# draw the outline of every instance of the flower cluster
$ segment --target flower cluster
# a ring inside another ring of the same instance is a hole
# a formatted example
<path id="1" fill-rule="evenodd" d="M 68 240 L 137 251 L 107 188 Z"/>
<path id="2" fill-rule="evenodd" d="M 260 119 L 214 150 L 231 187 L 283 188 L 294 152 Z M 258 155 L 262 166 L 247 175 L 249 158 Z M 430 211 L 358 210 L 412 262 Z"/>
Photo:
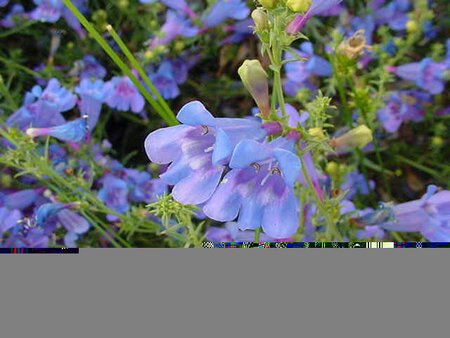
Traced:
<path id="1" fill-rule="evenodd" d="M 442 2 L 422 0 L 373 0 L 362 3 L 337 0 L 218 0 L 214 1 L 156 0 L 122 1 L 100 9 L 101 3 L 84 0 L 34 0 L 28 3 L 0 0 L 0 65 L 0 247 L 123 246 L 201 246 L 201 241 L 286 241 L 425 240 L 450 242 L 450 178 L 448 146 L 450 103 L 447 93 L 450 76 L 450 40 L 443 24 L 449 5 Z"/>
<path id="2" fill-rule="evenodd" d="M 221 221 L 232 221 L 238 217 L 237 224 L 241 230 L 263 228 L 264 232 L 274 238 L 286 238 L 294 234 L 298 227 L 298 207 L 293 188 L 296 180 L 300 174 L 300 159 L 294 153 L 294 141 L 281 137 L 269 142 L 265 141 L 266 133 L 259 122 L 251 119 L 214 118 L 199 101 L 195 101 L 185 105 L 176 116 L 182 125 L 158 130 L 150 134 L 145 141 L 145 147 L 150 160 L 159 164 L 170 164 L 166 172 L 160 178 L 169 185 L 174 185 L 172 194 L 175 200 L 185 204 L 202 205 L 204 213 L 210 218 Z"/>

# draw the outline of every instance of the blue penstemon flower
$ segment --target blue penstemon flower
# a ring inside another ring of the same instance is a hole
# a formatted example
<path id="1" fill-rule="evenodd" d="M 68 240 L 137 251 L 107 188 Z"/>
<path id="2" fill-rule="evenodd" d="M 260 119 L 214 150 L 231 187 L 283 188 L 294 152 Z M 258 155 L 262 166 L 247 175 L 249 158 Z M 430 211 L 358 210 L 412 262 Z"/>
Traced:
<path id="1" fill-rule="evenodd" d="M 105 84 L 105 90 L 107 94 L 105 98 L 105 103 L 110 107 L 116 109 L 120 111 L 126 111 L 130 110 L 134 113 L 138 113 L 142 111 L 145 105 L 145 101 L 143 97 L 135 86 L 127 76 L 121 77 L 115 76 L 110 81 Z"/>
<path id="2" fill-rule="evenodd" d="M 292 49 L 291 50 L 293 54 L 294 50 L 296 55 L 292 55 L 291 53 L 285 53 L 285 58 L 286 60 L 299 57 L 307 59 L 305 62 L 290 62 L 285 65 L 286 76 L 287 78 L 284 84 L 284 88 L 287 94 L 293 96 L 297 93 L 298 90 L 305 86 L 310 76 L 328 77 L 332 75 L 332 68 L 329 62 L 323 58 L 314 54 L 312 42 L 305 42 L 300 45 L 300 50 Z"/>
<path id="3" fill-rule="evenodd" d="M 25 129 L 30 126 L 40 128 L 50 127 L 62 124 L 66 121 L 61 113 L 72 109 L 75 105 L 77 99 L 75 95 L 62 86 L 57 79 L 50 79 L 45 89 L 39 86 L 34 86 L 31 91 L 26 94 L 23 106 L 8 118 L 6 122 L 7 126 Z"/>
<path id="4" fill-rule="evenodd" d="M 446 242 L 450 241 L 450 191 L 446 190 L 438 191 L 437 186 L 431 185 L 427 188 L 426 194 L 420 199 L 399 204 L 394 206 L 384 205 L 381 209 L 365 215 L 355 220 L 362 225 L 377 225 L 385 230 L 404 232 L 420 232 L 428 241 L 441 241 Z"/>
<path id="5" fill-rule="evenodd" d="M 153 38 L 150 42 L 150 47 L 155 48 L 158 46 L 164 46 L 168 44 L 172 41 L 179 36 L 188 37 L 194 37 L 199 31 L 197 27 L 192 26 L 192 22 L 188 19 L 172 10 L 168 10 L 166 16 L 166 21 L 161 28 L 161 37 L 157 37 Z"/>
<path id="6" fill-rule="evenodd" d="M 128 196 L 129 190 L 126 182 L 122 179 L 118 178 L 111 174 L 106 174 L 100 181 L 103 187 L 99 190 L 98 195 L 99 199 L 103 201 L 109 208 L 119 213 L 124 213 L 128 211 L 130 207 L 128 200 Z M 118 220 L 117 216 L 113 215 L 107 215 L 107 219 L 110 221 L 116 221 Z"/>
<path id="7" fill-rule="evenodd" d="M 392 133 L 397 131 L 403 122 L 410 121 L 418 122 L 422 120 L 425 114 L 424 108 L 426 104 L 431 104 L 431 95 L 427 93 L 415 90 L 410 90 L 408 91 L 402 91 L 394 92 L 389 96 L 385 107 L 379 110 L 378 117 L 383 126 L 387 131 Z"/>
<path id="8" fill-rule="evenodd" d="M 206 14 L 203 19 L 204 27 L 207 28 L 212 28 L 219 25 L 228 19 L 242 20 L 248 17 L 250 13 L 250 9 L 246 5 L 245 1 L 241 0 L 218 0 L 211 8 Z"/>
<path id="9" fill-rule="evenodd" d="M 263 144 L 252 140 L 243 140 L 236 146 L 229 164 L 231 170 L 224 178 L 219 186 L 203 209 L 207 216 L 218 221 L 231 221 L 237 218 L 238 227 L 242 230 L 254 230 L 261 227 L 267 235 L 273 238 L 286 238 L 292 236 L 296 231 L 299 225 L 298 202 L 294 192 L 294 184 L 300 175 L 301 165 L 299 157 L 292 152 L 294 143 L 284 138 L 279 138 L 267 144 Z"/>
<path id="10" fill-rule="evenodd" d="M 292 22 L 288 25 L 286 29 L 287 33 L 291 34 L 295 34 L 299 32 L 306 24 L 311 18 L 317 15 L 328 12 L 331 9 L 335 7 L 340 4 L 343 0 L 313 0 L 311 5 L 307 11 L 302 15 L 297 15 Z"/>
<path id="11" fill-rule="evenodd" d="M 180 95 L 179 85 L 186 81 L 188 72 L 188 67 L 187 63 L 181 60 L 174 60 L 170 61 L 163 61 L 159 67 L 157 73 L 150 73 L 150 78 L 160 94 L 163 98 L 167 99 L 171 99 L 175 98 Z"/>
<path id="12" fill-rule="evenodd" d="M 444 75 L 450 68 L 445 62 L 434 62 L 431 58 L 427 57 L 420 61 L 401 65 L 396 67 L 388 65 L 387 70 L 395 74 L 405 80 L 415 82 L 417 86 L 425 90 L 434 95 L 443 93 L 445 80 Z"/>
<path id="13" fill-rule="evenodd" d="M 57 126 L 45 128 L 30 128 L 26 130 L 26 134 L 31 137 L 46 136 L 51 136 L 65 142 L 73 142 L 77 143 L 85 141 L 88 134 L 89 129 L 88 124 L 88 116 L 84 115 L 83 117 Z"/>
<path id="14" fill-rule="evenodd" d="M 78 103 L 81 114 L 88 116 L 88 126 L 90 130 L 93 130 L 98 121 L 100 115 L 102 104 L 106 97 L 107 93 L 106 89 L 105 84 L 102 80 L 93 80 L 86 78 L 81 80 L 80 84 L 75 88 L 75 92 L 79 95 L 80 99 Z"/>
<path id="15" fill-rule="evenodd" d="M 227 118 L 214 118 L 199 101 L 194 101 L 187 104 L 178 112 L 177 119 L 184 124 L 177 126 L 165 128 L 152 132 L 145 141 L 146 152 L 151 161 L 161 164 L 171 164 L 165 173 L 161 175 L 161 179 L 169 185 L 174 185 L 172 193 L 176 201 L 186 204 L 200 204 L 206 202 L 211 196 L 218 185 L 227 164 L 231 157 L 234 147 L 243 139 L 262 140 L 266 135 L 259 122 L 247 119 Z"/>

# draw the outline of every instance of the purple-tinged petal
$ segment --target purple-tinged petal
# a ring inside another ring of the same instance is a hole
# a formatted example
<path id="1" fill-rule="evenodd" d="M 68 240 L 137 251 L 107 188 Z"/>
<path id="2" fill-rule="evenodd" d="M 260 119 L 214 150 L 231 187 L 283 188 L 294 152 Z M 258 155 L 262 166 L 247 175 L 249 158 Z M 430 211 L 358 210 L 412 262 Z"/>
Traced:
<path id="1" fill-rule="evenodd" d="M 89 230 L 90 226 L 86 219 L 74 212 L 69 210 L 62 210 L 56 215 L 59 221 L 64 227 L 69 232 L 77 234 L 83 234 Z"/>
<path id="2" fill-rule="evenodd" d="M 28 190 L 23 190 L 13 193 L 9 194 L 5 197 L 3 202 L 6 207 L 12 210 L 15 209 L 22 210 L 27 208 L 36 202 L 36 201 L 39 196 L 39 192 L 35 189 L 26 189 Z"/>
<path id="3" fill-rule="evenodd" d="M 258 196 L 253 195 L 249 195 L 247 198 L 243 198 L 238 220 L 237 222 L 240 230 L 255 230 L 261 227 L 262 220 L 264 212 L 264 207 L 260 201 L 258 200 Z"/>
<path id="4" fill-rule="evenodd" d="M 253 140 L 262 141 L 266 137 L 266 133 L 261 126 L 260 122 L 255 120 L 238 118 L 215 118 L 215 124 L 216 128 L 222 129 L 226 133 L 234 147 L 241 141 L 245 139 L 249 139 Z"/>
<path id="5" fill-rule="evenodd" d="M 231 158 L 229 166 L 232 168 L 244 168 L 249 166 L 253 163 L 264 160 L 268 158 L 272 155 L 273 151 L 270 147 L 255 141 L 251 140 L 244 140 L 239 143 L 236 147 Z"/>
<path id="6" fill-rule="evenodd" d="M 443 215 L 447 216 L 450 215 L 450 192 L 449 190 L 445 190 L 437 193 L 429 198 L 427 202 L 433 206 L 436 210 L 439 215 Z"/>
<path id="7" fill-rule="evenodd" d="M 79 238 L 79 237 L 76 233 L 72 233 L 68 232 L 64 237 L 64 243 L 65 247 L 70 248 L 77 248 L 78 246 L 76 242 Z"/>
<path id="8" fill-rule="evenodd" d="M 192 204 L 197 205 L 206 202 L 214 192 L 221 179 L 223 168 L 216 169 L 215 167 L 207 171 L 203 171 L 203 170 L 195 172 L 188 177 L 183 179 L 175 185 L 172 193 L 175 200 L 183 204 Z"/>
<path id="9" fill-rule="evenodd" d="M 139 95 L 135 95 L 131 100 L 131 108 L 132 112 L 137 113 L 141 112 L 143 110 L 145 103 L 143 96 Z"/>
<path id="10" fill-rule="evenodd" d="M 295 195 L 291 189 L 286 188 L 286 190 L 281 197 L 272 201 L 272 203 L 265 208 L 262 223 L 262 230 L 269 236 L 276 239 L 279 238 L 287 238 L 294 235 L 299 225 L 298 210 L 297 212 L 298 204 Z"/>
<path id="11" fill-rule="evenodd" d="M 18 210 L 11 210 L 7 208 L 3 207 L 0 207 L 0 234 L 1 234 L 9 230 L 15 226 L 16 226 L 18 221 L 22 218 L 22 213 Z"/>
<path id="12" fill-rule="evenodd" d="M 148 135 L 145 141 L 145 148 L 147 155 L 151 161 L 160 164 L 168 164 L 181 156 L 180 142 L 193 127 L 181 125 L 178 126 L 169 127 L 157 130 Z"/>
<path id="13" fill-rule="evenodd" d="M 285 181 L 288 186 L 292 187 L 297 179 L 300 175 L 301 171 L 301 162 L 299 158 L 294 154 L 290 152 L 283 149 L 274 149 L 274 156 L 277 160 Z"/>
<path id="14" fill-rule="evenodd" d="M 224 222 L 234 220 L 238 215 L 240 204 L 240 197 L 236 187 L 236 177 L 239 173 L 236 171 L 232 171 L 227 174 L 217 188 L 215 192 L 203 208 L 205 215 L 215 220 Z"/>
<path id="15" fill-rule="evenodd" d="M 186 161 L 181 160 L 179 161 L 174 161 L 163 174 L 160 175 L 160 179 L 164 181 L 166 184 L 171 185 L 176 185 L 178 182 L 187 177 L 192 173 L 192 169 L 190 167 L 188 162 Z"/>
<path id="16" fill-rule="evenodd" d="M 224 164 L 223 161 L 227 160 L 230 156 L 233 150 L 233 146 L 230 139 L 226 133 L 221 129 L 218 129 L 216 135 L 216 142 L 214 146 L 214 148 L 212 156 L 212 164 L 215 166 L 219 164 Z"/>
<path id="17" fill-rule="evenodd" d="M 233 238 L 228 230 L 228 229 L 216 227 L 209 227 L 207 231 L 206 232 L 206 238 L 208 241 L 215 242 L 229 242 L 233 241 Z"/>
<path id="18" fill-rule="evenodd" d="M 426 239 L 432 242 L 450 242 L 450 228 L 446 227 L 442 227 L 436 226 L 435 227 L 431 226 L 425 230 L 422 230 L 421 233 Z"/>

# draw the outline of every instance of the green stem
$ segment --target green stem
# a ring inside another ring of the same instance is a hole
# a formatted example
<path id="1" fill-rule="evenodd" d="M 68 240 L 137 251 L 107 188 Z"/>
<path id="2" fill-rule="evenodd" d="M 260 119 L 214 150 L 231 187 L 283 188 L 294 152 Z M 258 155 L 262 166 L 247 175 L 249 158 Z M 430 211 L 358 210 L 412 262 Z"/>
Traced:
<path id="1" fill-rule="evenodd" d="M 307 182 L 309 190 L 312 194 L 315 201 L 320 212 L 324 216 L 326 223 L 326 236 L 329 241 L 334 240 L 336 237 L 340 241 L 342 241 L 342 237 L 336 226 L 334 221 L 327 209 L 326 209 L 324 201 L 320 197 L 317 191 L 314 187 L 312 181 L 306 168 L 306 165 L 302 157 L 301 161 L 302 163 L 302 171 L 305 178 Z"/>
<path id="2" fill-rule="evenodd" d="M 257 243 L 260 241 L 260 237 L 261 229 L 260 227 L 256 229 L 254 233 L 254 242 Z"/>
<path id="3" fill-rule="evenodd" d="M 4 32 L 0 33 L 0 39 L 12 35 L 16 34 L 23 30 L 30 27 L 36 23 L 38 21 L 29 20 L 20 26 L 15 27 Z"/>
<path id="4" fill-rule="evenodd" d="M 34 77 L 41 78 L 42 78 L 42 74 L 36 72 L 24 66 L 7 59 L 0 56 L 0 61 L 9 67 L 12 67 L 22 71 Z"/>
<path id="5" fill-rule="evenodd" d="M 439 179 L 443 177 L 436 171 L 419 163 L 413 161 L 400 155 L 396 155 L 396 158 L 402 162 L 411 166 L 434 177 Z"/>
<path id="6" fill-rule="evenodd" d="M 336 74 L 334 78 L 335 78 L 337 91 L 338 91 L 339 99 L 343 108 L 343 115 L 344 121 L 346 125 L 351 126 L 352 122 L 352 117 L 351 112 L 348 108 L 348 104 L 347 97 L 345 92 L 346 80 L 346 76 L 338 71 L 338 60 L 336 54 L 330 54 L 329 60 L 333 70 L 333 74 Z"/>
<path id="7" fill-rule="evenodd" d="M 14 111 L 18 109 L 18 108 L 14 100 L 5 84 L 2 76 L 0 74 L 0 94 L 2 94 L 4 98 L 5 98 L 9 105 L 11 110 Z"/>
<path id="8" fill-rule="evenodd" d="M 383 184 L 388 194 L 391 195 L 391 188 L 388 181 L 386 176 L 386 172 L 383 159 L 382 159 L 381 155 L 381 151 L 378 138 L 374 137 L 373 140 L 374 147 L 377 160 L 379 166 L 380 166 L 381 170 L 381 174 L 383 182 Z M 367 117 L 367 114 L 363 113 L 362 112 L 362 116 L 364 121 L 369 128 L 369 129 L 373 131 L 376 129 Z M 362 162 L 361 165 L 362 167 Z"/>

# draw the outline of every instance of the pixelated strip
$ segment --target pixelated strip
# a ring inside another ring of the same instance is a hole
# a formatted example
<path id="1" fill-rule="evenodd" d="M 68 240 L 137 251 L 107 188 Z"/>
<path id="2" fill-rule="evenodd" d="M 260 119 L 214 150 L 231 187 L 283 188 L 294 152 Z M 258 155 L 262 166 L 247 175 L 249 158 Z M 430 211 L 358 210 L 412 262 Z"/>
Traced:
<path id="1" fill-rule="evenodd" d="M 357 249 L 361 248 L 370 249 L 383 249 L 406 248 L 450 248 L 450 242 L 209 242 L 207 241 L 202 243 L 204 248 L 346 248 Z"/>

